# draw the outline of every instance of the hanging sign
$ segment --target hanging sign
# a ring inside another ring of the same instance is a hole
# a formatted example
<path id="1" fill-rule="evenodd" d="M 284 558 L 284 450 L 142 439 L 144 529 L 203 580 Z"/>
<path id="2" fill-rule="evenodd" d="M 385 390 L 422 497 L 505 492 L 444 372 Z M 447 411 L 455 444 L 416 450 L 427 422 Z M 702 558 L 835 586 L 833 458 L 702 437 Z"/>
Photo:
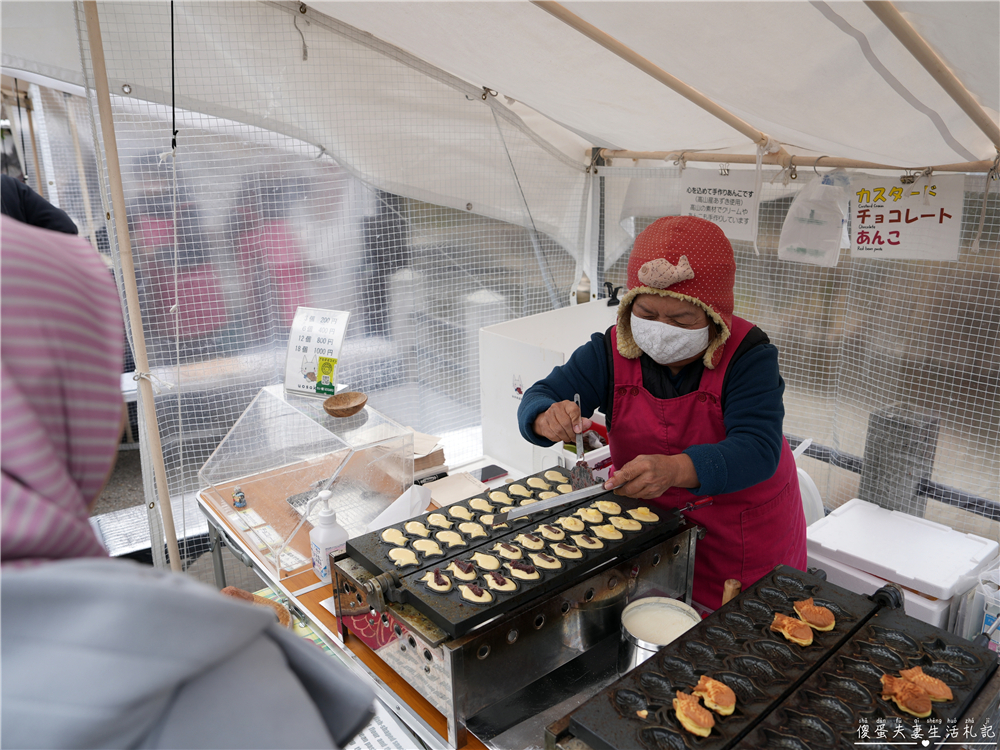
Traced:
<path id="1" fill-rule="evenodd" d="M 333 395 L 336 390 L 336 369 L 350 314 L 349 312 L 302 307 L 298 307 L 292 323 L 286 357 L 284 387 L 287 392 L 309 395 L 326 396 Z"/>
<path id="2" fill-rule="evenodd" d="M 739 240 L 753 241 L 754 223 L 752 219 L 757 207 L 755 192 L 755 170 L 734 170 L 724 175 L 715 170 L 688 168 L 682 170 L 681 185 L 681 215 L 696 216 L 713 222 L 720 226 L 730 241 Z"/>
<path id="3" fill-rule="evenodd" d="M 898 176 L 879 178 L 852 178 L 849 190 L 852 233 L 851 257 L 957 261 L 964 195 L 964 175 L 933 175 L 928 178 L 923 176 L 910 185 L 901 184 Z"/>

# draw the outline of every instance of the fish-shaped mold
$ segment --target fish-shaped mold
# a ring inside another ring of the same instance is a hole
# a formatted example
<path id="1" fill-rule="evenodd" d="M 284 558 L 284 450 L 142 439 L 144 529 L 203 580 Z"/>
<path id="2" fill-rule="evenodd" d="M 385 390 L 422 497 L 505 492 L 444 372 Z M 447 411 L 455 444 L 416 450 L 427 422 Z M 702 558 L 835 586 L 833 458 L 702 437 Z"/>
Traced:
<path id="1" fill-rule="evenodd" d="M 938 638 L 933 641 L 924 643 L 923 646 L 926 651 L 930 653 L 938 660 L 943 661 L 958 667 L 976 667 L 981 663 L 979 658 L 958 646 L 945 643 L 942 639 Z"/>
<path id="2" fill-rule="evenodd" d="M 717 648 L 732 648 L 736 647 L 737 639 L 735 635 L 728 629 L 718 626 L 713 625 L 706 628 L 704 636 L 711 644 Z"/>
<path id="3" fill-rule="evenodd" d="M 665 727 L 659 726 L 643 727 L 638 733 L 638 737 L 643 746 L 651 750 L 687 750 L 687 745 L 683 736 L 677 732 Z"/>
<path id="4" fill-rule="evenodd" d="M 873 696 L 869 689 L 856 680 L 850 677 L 845 677 L 831 673 L 826 673 L 822 675 L 825 691 L 842 700 L 847 704 L 863 708 L 870 706 L 874 701 Z"/>
<path id="5" fill-rule="evenodd" d="M 852 726 L 854 721 L 854 712 L 839 698 L 806 690 L 802 694 L 809 711 L 833 726 Z"/>
<path id="6" fill-rule="evenodd" d="M 766 742 L 764 746 L 769 750 L 813 750 L 810 746 L 797 737 L 791 735 L 787 735 L 765 727 L 762 731 L 766 738 Z"/>
<path id="7" fill-rule="evenodd" d="M 732 658 L 731 662 L 736 669 L 751 677 L 756 681 L 767 684 L 779 681 L 783 679 L 783 675 L 766 659 L 750 655 L 743 655 Z"/>
<path id="8" fill-rule="evenodd" d="M 791 607 L 792 602 L 788 595 L 780 589 L 774 587 L 762 586 L 756 590 L 756 596 L 773 606 L 783 608 Z"/>
<path id="9" fill-rule="evenodd" d="M 859 660 L 844 656 L 838 656 L 839 664 L 839 671 L 849 676 L 866 683 L 873 683 L 879 686 L 884 671 L 872 663 L 866 660 Z"/>
<path id="10" fill-rule="evenodd" d="M 872 626 L 872 630 L 874 635 L 877 640 L 887 645 L 897 652 L 909 654 L 914 654 L 919 652 L 919 647 L 915 640 L 899 631 L 878 626 Z"/>
<path id="11" fill-rule="evenodd" d="M 964 685 L 968 680 L 967 675 L 950 665 L 944 662 L 930 662 L 926 659 L 922 659 L 919 663 L 924 673 L 941 680 L 950 686 Z"/>
<path id="12" fill-rule="evenodd" d="M 726 671 L 713 673 L 712 678 L 717 680 L 727 685 L 736 694 L 738 701 L 738 705 L 747 704 L 756 702 L 766 700 L 767 696 L 760 690 L 756 686 L 752 679 L 743 674 Z"/>
<path id="13" fill-rule="evenodd" d="M 804 714 L 787 707 L 782 711 L 786 718 L 781 727 L 792 735 L 801 738 L 811 746 L 826 747 L 831 747 L 837 743 L 837 735 L 829 725 L 817 716 Z"/>
<path id="14" fill-rule="evenodd" d="M 802 658 L 787 644 L 780 642 L 768 640 L 752 641 L 748 647 L 754 652 L 776 664 L 787 666 L 796 666 L 804 664 Z"/>
<path id="15" fill-rule="evenodd" d="M 736 612 L 726 612 L 721 617 L 722 622 L 725 626 L 737 633 L 751 634 L 758 630 L 757 624 L 748 616 L 744 614 Z"/>
<path id="16" fill-rule="evenodd" d="M 884 670 L 895 671 L 905 668 L 906 665 L 903 659 L 894 651 L 883 644 L 858 641 L 856 645 L 862 656 L 867 659 L 872 663 Z"/>
<path id="17" fill-rule="evenodd" d="M 715 650 L 709 645 L 699 641 L 687 641 L 682 645 L 686 655 L 700 662 L 715 662 L 719 657 Z"/>
<path id="18" fill-rule="evenodd" d="M 613 698 L 614 703 L 619 712 L 626 716 L 635 716 L 636 711 L 640 711 L 647 708 L 647 703 L 645 698 L 642 694 L 632 690 L 626 689 L 620 689 L 615 691 Z"/>
<path id="19" fill-rule="evenodd" d="M 685 685 L 693 685 L 698 682 L 693 665 L 689 662 L 683 659 L 670 655 L 664 655 L 660 661 L 662 671 L 679 687 Z"/>
<path id="20" fill-rule="evenodd" d="M 675 688 L 672 682 L 664 675 L 654 672 L 642 672 L 639 676 L 638 680 L 640 686 L 647 695 L 665 702 L 672 700 L 675 694 Z"/>
<path id="21" fill-rule="evenodd" d="M 774 610 L 764 602 L 758 599 L 752 598 L 742 599 L 741 606 L 742 610 L 756 622 L 770 624 L 774 618 Z"/>
<path id="22" fill-rule="evenodd" d="M 817 587 L 812 584 L 808 584 L 794 577 L 787 575 L 778 573 L 773 576 L 772 581 L 774 584 L 782 589 L 788 594 L 798 600 L 811 597 L 813 592 Z"/>

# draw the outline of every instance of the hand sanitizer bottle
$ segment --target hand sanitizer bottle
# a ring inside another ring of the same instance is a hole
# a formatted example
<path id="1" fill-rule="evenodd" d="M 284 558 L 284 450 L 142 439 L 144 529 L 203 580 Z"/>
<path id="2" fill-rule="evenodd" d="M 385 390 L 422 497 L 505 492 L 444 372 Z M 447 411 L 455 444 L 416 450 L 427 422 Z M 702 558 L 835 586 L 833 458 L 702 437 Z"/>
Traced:
<path id="1" fill-rule="evenodd" d="M 348 538 L 348 532 L 337 523 L 335 511 L 329 508 L 328 500 L 331 495 L 330 491 L 325 490 L 318 495 L 323 504 L 315 524 L 310 533 L 310 542 L 314 574 L 325 583 L 329 583 L 333 580 L 330 568 L 330 555 L 344 552 Z"/>

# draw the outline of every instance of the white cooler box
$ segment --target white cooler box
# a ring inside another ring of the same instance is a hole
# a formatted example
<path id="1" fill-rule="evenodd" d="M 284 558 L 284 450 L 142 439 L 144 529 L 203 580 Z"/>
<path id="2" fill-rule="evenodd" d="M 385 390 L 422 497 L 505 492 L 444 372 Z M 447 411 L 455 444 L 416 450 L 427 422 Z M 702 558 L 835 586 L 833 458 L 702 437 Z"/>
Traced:
<path id="1" fill-rule="evenodd" d="M 871 594 L 888 580 L 905 587 L 905 610 L 907 614 L 937 627 L 947 628 L 952 602 L 975 585 L 978 575 L 995 561 L 1000 547 L 996 541 L 956 531 L 945 525 L 891 510 L 854 498 L 807 528 L 808 565 L 826 570 L 829 581 L 860 594 Z"/>

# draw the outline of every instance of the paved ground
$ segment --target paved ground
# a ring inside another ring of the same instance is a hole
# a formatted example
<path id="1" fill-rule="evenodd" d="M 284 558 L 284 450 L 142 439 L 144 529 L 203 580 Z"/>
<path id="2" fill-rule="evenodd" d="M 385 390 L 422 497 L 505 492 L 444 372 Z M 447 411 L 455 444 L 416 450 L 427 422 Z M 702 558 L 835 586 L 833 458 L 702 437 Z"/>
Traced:
<path id="1" fill-rule="evenodd" d="M 144 500 L 141 468 L 140 449 L 120 450 L 115 468 L 107 485 L 91 511 L 91 515 L 98 515 L 112 511 L 143 504 Z"/>

